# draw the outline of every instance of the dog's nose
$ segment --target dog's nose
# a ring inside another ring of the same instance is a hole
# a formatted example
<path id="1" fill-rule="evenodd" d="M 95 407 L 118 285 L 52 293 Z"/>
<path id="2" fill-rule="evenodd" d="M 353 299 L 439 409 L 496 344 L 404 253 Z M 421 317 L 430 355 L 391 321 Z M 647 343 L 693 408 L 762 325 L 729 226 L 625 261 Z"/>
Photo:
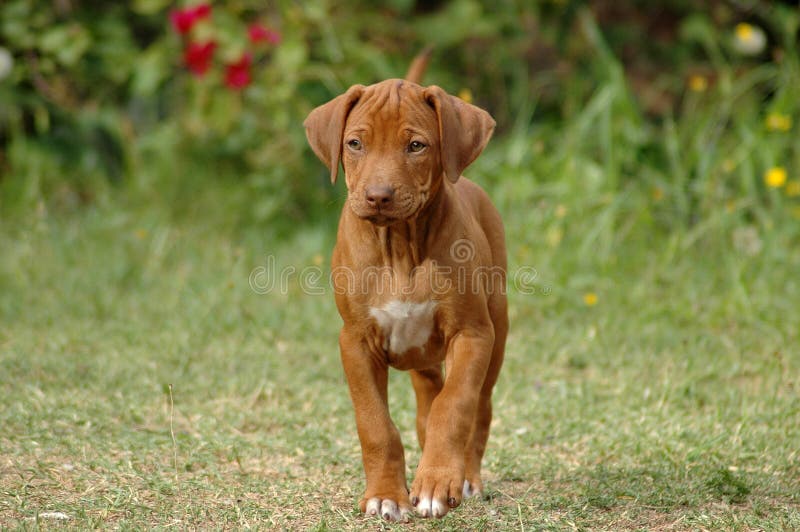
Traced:
<path id="1" fill-rule="evenodd" d="M 376 208 L 381 208 L 389 206 L 392 200 L 394 194 L 394 190 L 391 186 L 385 185 L 371 185 L 366 187 L 365 192 L 365 199 L 370 206 Z"/>

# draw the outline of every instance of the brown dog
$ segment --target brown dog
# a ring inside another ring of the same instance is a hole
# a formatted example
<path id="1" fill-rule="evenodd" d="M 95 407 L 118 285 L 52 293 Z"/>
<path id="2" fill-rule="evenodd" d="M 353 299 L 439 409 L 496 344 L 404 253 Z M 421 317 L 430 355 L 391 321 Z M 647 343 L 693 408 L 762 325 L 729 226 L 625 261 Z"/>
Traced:
<path id="1" fill-rule="evenodd" d="M 331 264 L 337 305 L 344 323 L 340 336 L 341 356 L 354 407 L 366 478 L 366 491 L 360 502 L 361 511 L 390 520 L 407 520 L 414 505 L 422 517 L 440 517 L 461 503 L 462 497 L 482 492 L 480 467 L 489 434 L 492 391 L 502 363 L 508 325 L 506 295 L 506 255 L 502 220 L 483 190 L 460 175 L 486 146 L 496 124 L 489 114 L 450 95 L 437 86 L 423 87 L 409 80 L 390 79 L 367 87 L 359 85 L 311 112 L 304 124 L 309 142 L 317 156 L 330 168 L 332 182 L 342 161 L 348 193 L 341 217 Z M 409 493 L 406 482 L 404 454 L 398 430 L 390 418 L 387 399 L 388 366 L 409 371 L 417 400 L 416 428 L 423 453 Z M 417 61 L 408 75 L 416 80 L 421 73 Z"/>

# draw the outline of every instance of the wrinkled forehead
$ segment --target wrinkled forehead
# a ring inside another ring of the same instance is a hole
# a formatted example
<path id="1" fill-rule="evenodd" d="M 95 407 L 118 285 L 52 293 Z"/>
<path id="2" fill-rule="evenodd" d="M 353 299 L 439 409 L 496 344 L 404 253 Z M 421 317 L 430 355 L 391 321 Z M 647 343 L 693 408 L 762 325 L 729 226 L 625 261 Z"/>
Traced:
<path id="1" fill-rule="evenodd" d="M 422 87 L 414 83 L 398 79 L 391 79 L 366 87 L 363 94 L 348 116 L 346 127 L 350 128 L 363 127 L 370 128 L 393 123 L 400 127 L 410 127 L 438 131 L 438 124 L 435 110 L 425 99 Z"/>

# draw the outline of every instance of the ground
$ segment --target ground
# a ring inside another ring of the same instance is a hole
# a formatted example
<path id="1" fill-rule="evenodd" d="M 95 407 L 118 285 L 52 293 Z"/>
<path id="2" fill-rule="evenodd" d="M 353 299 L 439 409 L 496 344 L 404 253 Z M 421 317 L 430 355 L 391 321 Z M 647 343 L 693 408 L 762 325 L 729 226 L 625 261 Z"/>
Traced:
<path id="1" fill-rule="evenodd" d="M 307 229 L 279 245 L 267 245 L 258 232 L 215 232 L 201 222 L 183 223 L 100 208 L 58 219 L 41 212 L 38 221 L 0 230 L 2 296 L 0 446 L 0 524 L 10 527 L 235 528 L 268 526 L 284 529 L 401 529 L 784 530 L 800 527 L 800 434 L 797 283 L 798 250 L 785 248 L 779 238 L 766 241 L 758 254 L 746 256 L 723 241 L 718 252 L 658 236 L 649 245 L 623 244 L 608 258 L 576 264 L 574 254 L 558 246 L 533 249 L 517 240 L 524 227 L 523 213 L 510 216 L 511 329 L 506 363 L 495 393 L 495 417 L 485 462 L 486 500 L 470 500 L 439 522 L 416 519 L 411 526 L 387 525 L 360 515 L 355 504 L 364 486 L 353 416 L 337 352 L 338 319 L 330 287 L 313 275 L 325 271 L 332 238 L 330 229 Z M 394 371 L 390 385 L 391 408 L 406 447 L 409 480 L 419 457 L 414 428 L 413 394 L 407 375 Z M 263 284 L 270 271 L 284 274 L 285 286 Z"/>

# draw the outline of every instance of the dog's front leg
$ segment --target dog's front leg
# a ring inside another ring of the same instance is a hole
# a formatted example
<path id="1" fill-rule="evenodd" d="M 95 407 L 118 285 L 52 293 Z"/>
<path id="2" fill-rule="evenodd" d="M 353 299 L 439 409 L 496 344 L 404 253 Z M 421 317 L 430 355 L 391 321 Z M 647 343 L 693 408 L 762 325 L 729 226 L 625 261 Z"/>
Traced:
<path id="1" fill-rule="evenodd" d="M 358 434 L 361 444 L 362 456 L 366 477 L 366 491 L 359 504 L 362 512 L 372 515 L 379 515 L 390 521 L 406 521 L 412 511 L 406 486 L 404 453 L 399 433 L 389 415 L 387 395 L 388 377 L 388 367 L 386 361 L 371 350 L 365 337 L 344 327 L 340 336 L 341 357 L 354 407 Z"/>
<path id="2" fill-rule="evenodd" d="M 441 517 L 461 503 L 465 471 L 464 453 L 478 406 L 479 394 L 489 365 L 494 336 L 490 326 L 482 330 L 462 331 L 451 342 L 448 348 L 446 363 L 446 377 L 443 389 L 433 402 L 428 420 L 425 446 L 410 493 L 412 502 L 422 517 Z"/>

